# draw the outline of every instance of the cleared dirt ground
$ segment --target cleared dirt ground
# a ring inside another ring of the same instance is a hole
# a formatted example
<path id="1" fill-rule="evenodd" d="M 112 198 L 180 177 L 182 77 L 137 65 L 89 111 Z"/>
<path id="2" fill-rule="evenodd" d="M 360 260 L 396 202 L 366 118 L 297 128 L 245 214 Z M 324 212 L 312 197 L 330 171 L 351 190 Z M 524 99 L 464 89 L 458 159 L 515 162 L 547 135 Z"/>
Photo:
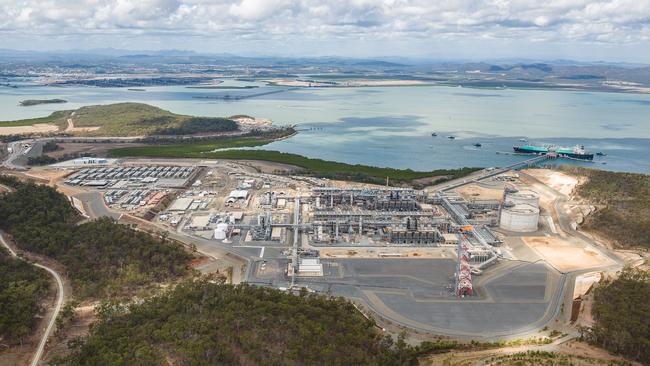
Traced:
<path id="1" fill-rule="evenodd" d="M 72 173 L 71 171 L 50 169 L 48 168 L 34 167 L 25 175 L 35 178 L 39 180 L 45 180 L 49 181 L 50 185 L 54 185 L 55 182 L 61 180 L 66 176 Z"/>
<path id="2" fill-rule="evenodd" d="M 81 132 L 96 131 L 100 129 L 102 127 L 96 126 L 98 127 L 75 127 L 73 122 L 71 118 L 67 119 L 67 127 L 64 132 L 72 133 L 77 132 Z"/>
<path id="3" fill-rule="evenodd" d="M 263 173 L 271 174 L 276 173 L 289 173 L 294 172 L 300 170 L 300 168 L 293 165 L 272 162 L 257 160 L 233 160 L 225 159 L 222 161 L 228 161 L 239 164 L 249 166 L 253 168 L 257 171 Z"/>
<path id="4" fill-rule="evenodd" d="M 454 190 L 467 199 L 494 200 L 500 200 L 503 196 L 503 189 L 489 188 L 483 187 L 477 184 L 469 184 L 458 188 Z"/>
<path id="5" fill-rule="evenodd" d="M 525 169 L 523 172 L 536 178 L 548 186 L 565 195 L 570 196 L 577 185 L 583 182 L 581 179 L 558 171 L 547 169 Z"/>
<path id="6" fill-rule="evenodd" d="M 0 127 L 0 135 L 9 135 L 39 133 L 45 133 L 58 131 L 58 127 L 53 124 L 36 124 L 29 126 L 14 126 Z"/>
<path id="7" fill-rule="evenodd" d="M 620 356 L 610 354 L 606 351 L 596 347 L 591 346 L 584 342 L 570 341 L 559 345 L 549 345 L 539 346 L 529 345 L 515 346 L 478 351 L 456 351 L 430 356 L 421 360 L 420 365 L 435 366 L 441 365 L 450 366 L 489 365 L 500 365 L 504 366 L 511 365 L 571 365 L 580 366 L 603 365 L 641 365 L 636 362 L 629 361 Z M 516 353 L 540 350 L 548 352 L 554 352 L 565 357 L 564 361 L 557 359 L 546 359 L 517 356 L 513 358 L 508 356 Z"/>
<path id="8" fill-rule="evenodd" d="M 52 157 L 58 158 L 66 154 L 89 153 L 95 154 L 97 156 L 105 156 L 110 149 L 125 147 L 132 147 L 143 146 L 142 144 L 128 143 L 57 143 L 61 149 L 46 154 Z"/>
<path id="9" fill-rule="evenodd" d="M 575 243 L 566 239 L 558 237 L 522 237 L 522 240 L 532 249 L 536 252 L 546 261 L 555 268 L 561 271 L 572 271 L 585 269 L 612 264 L 611 260 L 606 257 L 599 252 L 582 243 Z"/>
<path id="10" fill-rule="evenodd" d="M 68 343 L 76 338 L 87 336 L 91 325 L 93 323 L 97 320 L 95 312 L 95 307 L 100 303 L 96 302 L 86 302 L 75 308 L 75 315 L 72 321 L 68 322 L 60 329 L 55 332 L 49 343 L 43 358 L 45 362 L 50 361 L 54 356 L 61 357 L 67 355 L 69 352 Z"/>

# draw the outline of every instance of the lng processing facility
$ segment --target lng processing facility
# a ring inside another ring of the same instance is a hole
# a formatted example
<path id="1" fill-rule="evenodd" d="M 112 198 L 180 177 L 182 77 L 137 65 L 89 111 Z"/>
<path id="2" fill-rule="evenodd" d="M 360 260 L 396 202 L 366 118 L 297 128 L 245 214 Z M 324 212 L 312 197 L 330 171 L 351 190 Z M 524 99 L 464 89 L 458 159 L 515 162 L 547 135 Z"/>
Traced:
<path id="1" fill-rule="evenodd" d="M 57 185 L 69 196 L 74 206 L 90 218 L 105 216 L 150 231 L 165 232 L 168 237 L 187 244 L 201 256 L 194 268 L 205 273 L 221 273 L 231 284 L 244 282 L 290 291 L 303 290 L 348 298 L 387 327 L 402 327 L 429 334 L 491 339 L 529 334 L 550 324 L 559 317 L 570 317 L 573 304 L 580 295 L 573 287 L 580 274 L 617 264 L 615 260 L 575 233 L 575 214 L 587 215 L 590 208 L 577 205 L 559 209 L 570 192 L 532 175 L 541 169 L 529 169 L 555 156 L 540 155 L 508 167 L 483 169 L 466 177 L 418 189 L 337 181 L 278 172 L 278 167 L 233 161 L 148 159 L 77 159 L 41 169 L 59 177 Z"/>
<path id="2" fill-rule="evenodd" d="M 244 176 L 223 200 L 223 212 L 216 213 L 209 207 L 217 194 L 203 185 L 199 178 L 202 168 L 161 165 L 157 166 L 121 166 L 84 168 L 69 176 L 65 183 L 74 186 L 92 187 L 101 190 L 106 204 L 121 209 L 138 212 L 142 218 L 168 221 L 173 226 L 178 225 L 190 232 L 212 230 L 214 240 L 245 242 L 282 242 L 293 247 L 286 272 L 289 278 L 322 275 L 318 262 L 304 260 L 304 256 L 318 258 L 319 248 L 354 247 L 373 247 L 382 248 L 379 258 L 398 258 L 407 256 L 393 248 L 449 248 L 456 251 L 457 259 L 452 294 L 461 297 L 474 295 L 472 276 L 480 275 L 484 269 L 493 264 L 502 256 L 499 246 L 503 242 L 491 228 L 499 228 L 515 232 L 533 232 L 537 230 L 539 214 L 538 195 L 529 189 L 521 191 L 511 185 L 505 187 L 502 200 L 467 199 L 452 191 L 429 193 L 408 188 L 378 187 L 332 187 L 320 182 L 299 193 L 281 184 L 283 191 L 274 188 L 273 177 Z M 214 176 L 214 172 L 208 172 L 204 180 Z M 286 242 L 289 236 L 293 237 L 292 243 Z M 229 209 L 241 209 L 232 213 Z"/>

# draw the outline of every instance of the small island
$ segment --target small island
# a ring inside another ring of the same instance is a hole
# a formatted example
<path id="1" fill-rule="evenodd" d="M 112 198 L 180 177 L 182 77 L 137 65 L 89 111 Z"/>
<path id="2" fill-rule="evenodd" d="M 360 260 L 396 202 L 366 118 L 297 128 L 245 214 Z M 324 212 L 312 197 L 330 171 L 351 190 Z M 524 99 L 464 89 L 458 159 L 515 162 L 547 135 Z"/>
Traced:
<path id="1" fill-rule="evenodd" d="M 27 99 L 29 100 L 24 100 L 20 102 L 19 103 L 20 106 L 31 106 L 43 104 L 52 104 L 63 103 L 67 103 L 67 100 L 61 99 Z"/>

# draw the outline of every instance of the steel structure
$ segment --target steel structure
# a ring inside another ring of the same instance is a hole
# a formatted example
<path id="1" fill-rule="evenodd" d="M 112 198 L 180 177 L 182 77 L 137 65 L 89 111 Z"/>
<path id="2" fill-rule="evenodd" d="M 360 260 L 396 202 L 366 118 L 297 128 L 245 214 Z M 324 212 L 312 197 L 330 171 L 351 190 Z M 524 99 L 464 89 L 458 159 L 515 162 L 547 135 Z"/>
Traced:
<path id="1" fill-rule="evenodd" d="M 474 291 L 473 288 L 470 262 L 471 258 L 467 238 L 464 234 L 458 234 L 459 239 L 457 248 L 458 254 L 458 258 L 456 272 L 456 276 L 455 295 L 459 297 L 472 296 Z"/>

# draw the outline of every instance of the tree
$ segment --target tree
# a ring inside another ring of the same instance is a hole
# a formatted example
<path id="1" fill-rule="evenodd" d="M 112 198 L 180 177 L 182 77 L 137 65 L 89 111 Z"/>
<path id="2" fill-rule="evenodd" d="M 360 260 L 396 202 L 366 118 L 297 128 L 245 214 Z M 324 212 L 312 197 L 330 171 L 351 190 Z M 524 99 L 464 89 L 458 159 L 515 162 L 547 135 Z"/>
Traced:
<path id="1" fill-rule="evenodd" d="M 596 323 L 586 335 L 587 339 L 613 352 L 622 354 L 643 363 L 650 363 L 650 320 L 648 316 L 650 309 L 650 272 L 629 268 L 625 268 L 617 279 L 610 281 L 606 281 L 596 288 L 594 292 L 594 299 L 593 312 Z"/>

